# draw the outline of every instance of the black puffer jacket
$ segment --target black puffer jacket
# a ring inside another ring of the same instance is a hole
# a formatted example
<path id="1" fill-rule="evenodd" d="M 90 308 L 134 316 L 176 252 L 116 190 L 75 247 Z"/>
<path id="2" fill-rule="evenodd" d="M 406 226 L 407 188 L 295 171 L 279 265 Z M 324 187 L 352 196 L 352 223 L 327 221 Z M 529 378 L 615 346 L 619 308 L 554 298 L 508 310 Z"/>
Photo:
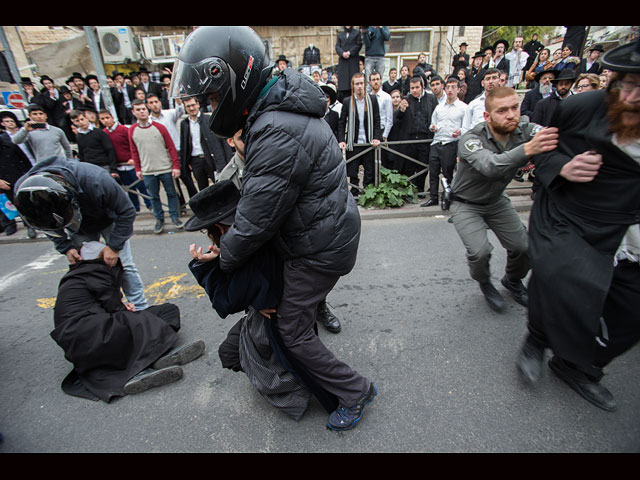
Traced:
<path id="1" fill-rule="evenodd" d="M 346 275 L 355 265 L 360 233 L 360 216 L 355 201 L 347 189 L 346 166 L 334 134 L 323 118 L 326 107 L 326 98 L 322 90 L 308 78 L 290 69 L 285 69 L 264 90 L 249 114 L 244 134 L 246 162 L 243 177 L 242 195 L 237 208 L 234 225 L 222 238 L 220 263 L 223 271 L 233 271 L 263 244 L 272 241 L 284 259 L 298 259 L 316 271 L 334 275 Z"/>

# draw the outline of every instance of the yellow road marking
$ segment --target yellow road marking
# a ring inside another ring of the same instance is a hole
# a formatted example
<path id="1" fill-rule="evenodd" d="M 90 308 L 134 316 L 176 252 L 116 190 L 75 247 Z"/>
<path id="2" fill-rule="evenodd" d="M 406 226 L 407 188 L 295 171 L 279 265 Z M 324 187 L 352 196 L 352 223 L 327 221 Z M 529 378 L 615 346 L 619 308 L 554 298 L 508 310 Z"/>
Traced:
<path id="1" fill-rule="evenodd" d="M 169 300 L 188 296 L 192 296 L 199 298 L 207 294 L 200 285 L 179 285 L 178 282 L 188 273 L 181 273 L 179 274 L 172 274 L 159 279 L 145 288 L 145 294 L 150 305 L 156 305 L 165 303 Z M 37 304 L 40 308 L 47 309 L 55 307 L 56 297 L 36 299 Z"/>

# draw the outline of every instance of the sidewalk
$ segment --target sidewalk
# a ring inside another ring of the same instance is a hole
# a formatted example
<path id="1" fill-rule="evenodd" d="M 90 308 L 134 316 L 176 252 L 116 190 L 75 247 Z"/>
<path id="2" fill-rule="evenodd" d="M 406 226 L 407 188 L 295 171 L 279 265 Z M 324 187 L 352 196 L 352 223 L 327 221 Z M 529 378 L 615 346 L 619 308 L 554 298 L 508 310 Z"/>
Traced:
<path id="1" fill-rule="evenodd" d="M 418 203 L 407 204 L 400 208 L 372 209 L 359 208 L 362 221 L 382 219 L 417 217 L 430 217 L 440 215 L 448 216 L 448 212 L 443 211 L 439 206 L 423 208 L 419 205 L 427 200 L 420 198 Z M 529 211 L 532 203 L 530 192 L 531 183 L 527 181 L 521 183 L 514 181 L 507 187 L 507 193 L 511 199 L 516 211 Z M 143 206 L 141 212 L 137 215 L 134 225 L 134 235 L 140 235 L 153 234 L 155 220 L 152 213 Z M 18 231 L 9 237 L 0 232 L 0 244 L 19 243 L 27 243 L 45 241 L 50 241 L 41 233 L 34 239 L 27 238 L 27 230 L 18 218 Z M 167 215 L 165 221 L 164 234 L 173 234 L 185 232 L 175 228 Z M 180 218 L 184 223 L 192 215 L 187 205 L 187 215 Z"/>

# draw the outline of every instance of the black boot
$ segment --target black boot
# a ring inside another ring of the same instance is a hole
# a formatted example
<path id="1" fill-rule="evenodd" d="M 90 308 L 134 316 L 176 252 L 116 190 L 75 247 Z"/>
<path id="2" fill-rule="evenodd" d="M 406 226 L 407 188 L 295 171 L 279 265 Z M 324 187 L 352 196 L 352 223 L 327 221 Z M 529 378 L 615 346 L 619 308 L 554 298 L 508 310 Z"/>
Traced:
<path id="1" fill-rule="evenodd" d="M 545 349 L 529 335 L 528 335 L 519 355 L 516 364 L 524 379 L 531 384 L 535 384 L 539 379 L 541 374 Z"/>
<path id="2" fill-rule="evenodd" d="M 317 321 L 321 323 L 328 332 L 335 333 L 339 333 L 341 329 L 341 325 L 339 320 L 329 309 L 325 299 L 321 301 L 318 305 L 317 310 Z"/>
<path id="3" fill-rule="evenodd" d="M 484 283 L 480 283 L 480 288 L 487 302 L 492 309 L 497 312 L 502 312 L 505 308 L 505 303 L 503 298 L 497 290 L 489 280 L 488 282 Z"/>

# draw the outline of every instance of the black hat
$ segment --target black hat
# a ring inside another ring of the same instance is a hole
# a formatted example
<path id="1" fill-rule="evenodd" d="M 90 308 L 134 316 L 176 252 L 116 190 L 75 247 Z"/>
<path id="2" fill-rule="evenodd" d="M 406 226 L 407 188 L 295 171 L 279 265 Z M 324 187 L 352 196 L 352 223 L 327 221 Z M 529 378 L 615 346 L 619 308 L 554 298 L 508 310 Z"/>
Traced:
<path id="1" fill-rule="evenodd" d="M 458 46 L 467 46 L 469 45 L 465 42 L 463 42 Z"/>
<path id="2" fill-rule="evenodd" d="M 284 61 L 288 63 L 288 61 L 285 55 L 279 55 L 279 57 L 277 59 L 275 63 L 277 64 L 280 61 Z"/>
<path id="3" fill-rule="evenodd" d="M 576 75 L 575 69 L 569 68 L 565 68 L 560 71 L 555 77 L 552 81 L 554 83 L 564 80 L 575 80 L 577 77 L 577 73 Z"/>
<path id="4" fill-rule="evenodd" d="M 598 44 L 597 44 L 588 49 L 590 50 L 588 51 L 595 51 L 604 52 L 604 49 L 602 45 Z"/>
<path id="5" fill-rule="evenodd" d="M 491 45 L 488 45 L 482 48 L 482 53 L 483 51 L 486 55 L 487 50 L 491 50 L 493 54 L 494 51 L 495 53 L 495 47 Z"/>
<path id="6" fill-rule="evenodd" d="M 496 51 L 497 47 L 499 44 L 503 44 L 505 52 L 507 52 L 509 48 L 509 42 L 508 42 L 502 38 L 494 43 L 493 48 L 494 52 Z"/>
<path id="7" fill-rule="evenodd" d="M 606 52 L 601 59 L 601 63 L 604 68 L 617 72 L 630 73 L 640 73 L 640 40 L 637 41 L 620 46 Z"/>
<path id="8" fill-rule="evenodd" d="M 41 84 L 44 80 L 48 80 L 54 83 L 53 79 L 46 75 L 42 75 L 40 78 L 40 80 Z"/>
<path id="9" fill-rule="evenodd" d="M 337 99 L 337 92 L 336 87 L 332 83 L 328 83 L 328 84 L 321 85 L 320 87 L 325 93 L 329 95 L 330 99 L 330 103 L 333 104 Z"/>
<path id="10" fill-rule="evenodd" d="M 472 59 L 475 58 L 480 57 L 484 58 L 485 56 L 485 52 L 483 51 L 478 51 L 473 55 Z"/>
<path id="11" fill-rule="evenodd" d="M 552 81 L 556 79 L 558 77 L 559 71 L 554 69 L 546 69 L 548 70 L 543 70 L 535 74 L 535 82 L 539 82 L 541 77 L 545 74 L 550 73 L 554 75 L 554 79 Z"/>
<path id="12" fill-rule="evenodd" d="M 91 75 L 87 75 L 84 80 L 85 80 L 86 83 L 88 83 L 90 79 L 94 79 L 94 80 L 98 81 L 98 77 L 96 75 L 90 74 Z"/>
<path id="13" fill-rule="evenodd" d="M 17 117 L 13 112 L 6 110 L 0 112 L 0 120 L 2 120 L 5 118 L 11 118 L 17 124 L 15 125 L 21 126 L 21 124 Z"/>
<path id="14" fill-rule="evenodd" d="M 33 84 L 32 80 L 28 77 L 21 77 L 21 84 L 24 85 L 33 85 Z"/>
<path id="15" fill-rule="evenodd" d="M 189 201 L 189 205 L 194 215 L 185 224 L 186 231 L 197 231 L 204 228 L 215 225 L 217 223 L 232 224 L 238 202 L 240 198 L 240 193 L 235 184 L 230 180 L 223 180 L 207 187 L 196 194 Z"/>
<path id="16" fill-rule="evenodd" d="M 78 72 L 73 72 L 70 78 L 78 78 L 84 81 L 85 80 L 83 76 Z"/>
<path id="17" fill-rule="evenodd" d="M 167 73 L 163 74 L 159 77 L 159 78 L 161 82 L 164 78 L 168 78 L 171 79 L 171 75 Z"/>
<path id="18" fill-rule="evenodd" d="M 66 93 L 70 93 L 70 89 L 65 85 L 63 85 L 58 88 L 59 92 L 63 94 Z"/>

